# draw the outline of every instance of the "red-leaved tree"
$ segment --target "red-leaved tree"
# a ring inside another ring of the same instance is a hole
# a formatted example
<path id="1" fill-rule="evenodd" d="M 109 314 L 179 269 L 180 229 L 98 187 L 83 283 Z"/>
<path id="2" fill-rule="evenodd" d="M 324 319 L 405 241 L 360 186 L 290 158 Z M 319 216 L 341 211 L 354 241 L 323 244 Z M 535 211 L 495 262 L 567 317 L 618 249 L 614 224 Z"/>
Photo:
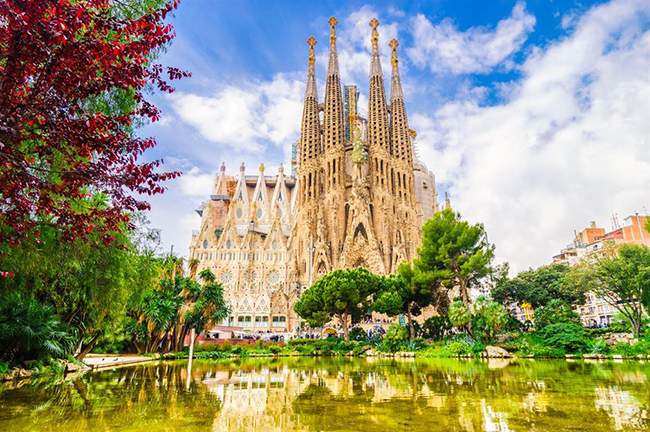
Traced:
<path id="1" fill-rule="evenodd" d="M 162 161 L 138 162 L 142 153 L 156 144 L 154 138 L 139 138 L 133 132 L 133 121 L 158 120 L 159 110 L 144 99 L 143 90 L 156 87 L 163 92 L 173 92 L 166 80 L 190 75 L 175 68 L 165 68 L 151 61 L 157 51 L 175 36 L 173 28 L 164 22 L 165 16 L 177 6 L 177 0 L 137 18 L 125 18 L 111 12 L 112 5 L 110 0 L 1 0 L 0 9 L 0 249 L 39 235 L 38 226 L 53 224 L 60 230 L 62 242 L 82 238 L 97 231 L 106 244 L 114 239 L 110 232 L 125 226 L 130 212 L 149 209 L 148 203 L 133 196 L 139 194 L 156 194 L 165 191 L 160 183 L 181 174 L 177 172 L 158 172 Z"/>

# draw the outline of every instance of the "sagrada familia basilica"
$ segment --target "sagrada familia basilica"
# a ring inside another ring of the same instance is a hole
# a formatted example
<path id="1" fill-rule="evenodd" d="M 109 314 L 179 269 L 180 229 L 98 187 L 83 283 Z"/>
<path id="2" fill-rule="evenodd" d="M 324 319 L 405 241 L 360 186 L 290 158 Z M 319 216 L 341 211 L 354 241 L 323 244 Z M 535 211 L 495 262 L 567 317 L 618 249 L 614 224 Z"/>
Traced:
<path id="1" fill-rule="evenodd" d="M 300 323 L 292 307 L 303 291 L 324 274 L 338 268 L 363 266 L 378 274 L 395 272 L 400 262 L 412 259 L 420 242 L 420 227 L 438 208 L 434 176 L 417 158 L 414 152 L 415 131 L 409 128 L 399 71 L 396 39 L 390 42 L 392 70 L 389 101 L 386 96 L 379 52 L 378 20 L 370 21 L 372 46 L 367 119 L 357 109 L 358 94 L 354 85 L 341 88 L 335 30 L 338 21 L 332 17 L 330 21 L 329 53 L 324 102 L 319 103 L 315 70 L 315 38 L 309 37 L 308 70 L 300 137 L 291 175 L 287 175 L 281 166 L 276 176 L 265 176 L 263 164 L 258 175 L 248 176 L 242 164 L 238 177 L 228 176 L 222 164 L 211 197 L 198 211 L 202 218 L 200 231 L 193 233 L 189 258 L 199 260 L 198 271 L 209 267 L 222 284 L 232 312 L 226 324 L 257 330 L 290 330 Z"/>

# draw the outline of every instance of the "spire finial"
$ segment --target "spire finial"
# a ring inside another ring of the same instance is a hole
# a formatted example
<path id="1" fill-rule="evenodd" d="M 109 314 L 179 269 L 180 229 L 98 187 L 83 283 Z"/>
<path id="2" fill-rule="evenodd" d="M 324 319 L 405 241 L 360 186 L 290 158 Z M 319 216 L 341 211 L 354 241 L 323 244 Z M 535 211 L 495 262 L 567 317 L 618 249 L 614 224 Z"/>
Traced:
<path id="1" fill-rule="evenodd" d="M 373 18 L 370 22 L 369 24 L 372 29 L 371 40 L 373 46 L 377 46 L 379 37 L 379 35 L 377 31 L 377 27 L 378 27 L 380 23 L 379 22 L 376 18 Z"/>
<path id="2" fill-rule="evenodd" d="M 307 42 L 310 47 L 309 50 L 309 56 L 308 60 L 310 65 L 314 65 L 315 61 L 314 47 L 317 42 L 315 38 L 311 35 L 307 41 Z"/>
<path id="3" fill-rule="evenodd" d="M 336 42 L 336 35 L 335 28 L 338 23 L 338 20 L 333 16 L 327 21 L 330 25 L 330 43 L 332 43 L 332 44 Z"/>
<path id="4" fill-rule="evenodd" d="M 245 170 L 245 165 L 243 161 L 240 167 L 240 172 L 244 172 Z"/>
<path id="5" fill-rule="evenodd" d="M 264 162 L 263 164 L 262 162 L 259 168 L 260 173 L 263 173 L 265 168 L 264 166 Z"/>
<path id="6" fill-rule="evenodd" d="M 392 50 L 392 56 L 391 61 L 393 66 L 397 66 L 398 64 L 397 52 L 396 50 L 399 45 L 399 43 L 396 39 L 392 39 L 389 44 Z"/>
<path id="7" fill-rule="evenodd" d="M 222 162 L 220 169 L 221 172 L 225 172 L 226 169 L 225 162 Z"/>
<path id="8" fill-rule="evenodd" d="M 370 75 L 370 77 L 377 75 L 381 76 L 382 74 L 379 55 L 379 47 L 378 43 L 379 39 L 379 33 L 377 32 L 377 28 L 379 25 L 379 21 L 374 17 L 369 24 L 372 29 L 371 37 L 372 47 Z"/>

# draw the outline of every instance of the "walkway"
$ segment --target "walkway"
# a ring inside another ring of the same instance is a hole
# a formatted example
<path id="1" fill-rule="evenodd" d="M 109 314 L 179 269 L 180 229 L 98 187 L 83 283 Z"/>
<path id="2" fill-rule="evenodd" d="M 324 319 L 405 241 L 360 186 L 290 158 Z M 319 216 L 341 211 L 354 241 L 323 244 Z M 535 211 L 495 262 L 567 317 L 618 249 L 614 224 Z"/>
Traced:
<path id="1" fill-rule="evenodd" d="M 150 362 L 154 360 L 153 358 L 137 355 L 102 354 L 88 354 L 85 358 L 83 362 L 94 370 L 109 368 L 113 368 L 126 365 L 132 365 L 134 364 Z"/>

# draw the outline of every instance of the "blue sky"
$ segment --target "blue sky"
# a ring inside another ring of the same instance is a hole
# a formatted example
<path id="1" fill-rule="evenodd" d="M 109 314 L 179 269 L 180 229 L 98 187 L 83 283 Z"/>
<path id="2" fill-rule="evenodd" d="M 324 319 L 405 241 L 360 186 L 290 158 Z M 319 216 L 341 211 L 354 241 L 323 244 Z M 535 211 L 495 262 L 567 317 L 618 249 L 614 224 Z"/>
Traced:
<path id="1" fill-rule="evenodd" d="M 214 175 L 223 161 L 231 174 L 245 161 L 248 174 L 256 174 L 262 161 L 270 174 L 289 159 L 291 144 L 298 139 L 307 61 L 307 37 L 316 36 L 318 95 L 323 96 L 330 16 L 336 16 L 340 65 L 343 83 L 358 85 L 364 106 L 368 84 L 370 19 L 377 16 L 385 77 L 389 71 L 388 42 L 396 36 L 410 125 L 418 131 L 417 147 L 421 158 L 436 175 L 440 192 L 450 191 L 454 208 L 472 222 L 485 222 L 500 261 L 509 261 L 516 270 L 544 264 L 572 239 L 573 229 L 580 230 L 593 220 L 608 229 L 613 212 L 621 217 L 650 207 L 650 80 L 650 5 L 642 1 L 581 2 L 557 1 L 433 1 L 429 2 L 279 1 L 228 1 L 184 0 L 171 20 L 178 36 L 161 59 L 163 63 L 192 71 L 193 77 L 177 83 L 177 92 L 170 96 L 151 96 L 163 112 L 162 121 L 144 128 L 140 133 L 157 137 L 158 145 L 147 158 L 164 157 L 167 168 L 183 170 L 185 176 L 168 183 L 168 192 L 152 200 L 151 222 L 163 230 L 164 247 L 186 255 L 192 229 L 199 229 L 200 218 L 193 211 L 209 195 Z"/>

